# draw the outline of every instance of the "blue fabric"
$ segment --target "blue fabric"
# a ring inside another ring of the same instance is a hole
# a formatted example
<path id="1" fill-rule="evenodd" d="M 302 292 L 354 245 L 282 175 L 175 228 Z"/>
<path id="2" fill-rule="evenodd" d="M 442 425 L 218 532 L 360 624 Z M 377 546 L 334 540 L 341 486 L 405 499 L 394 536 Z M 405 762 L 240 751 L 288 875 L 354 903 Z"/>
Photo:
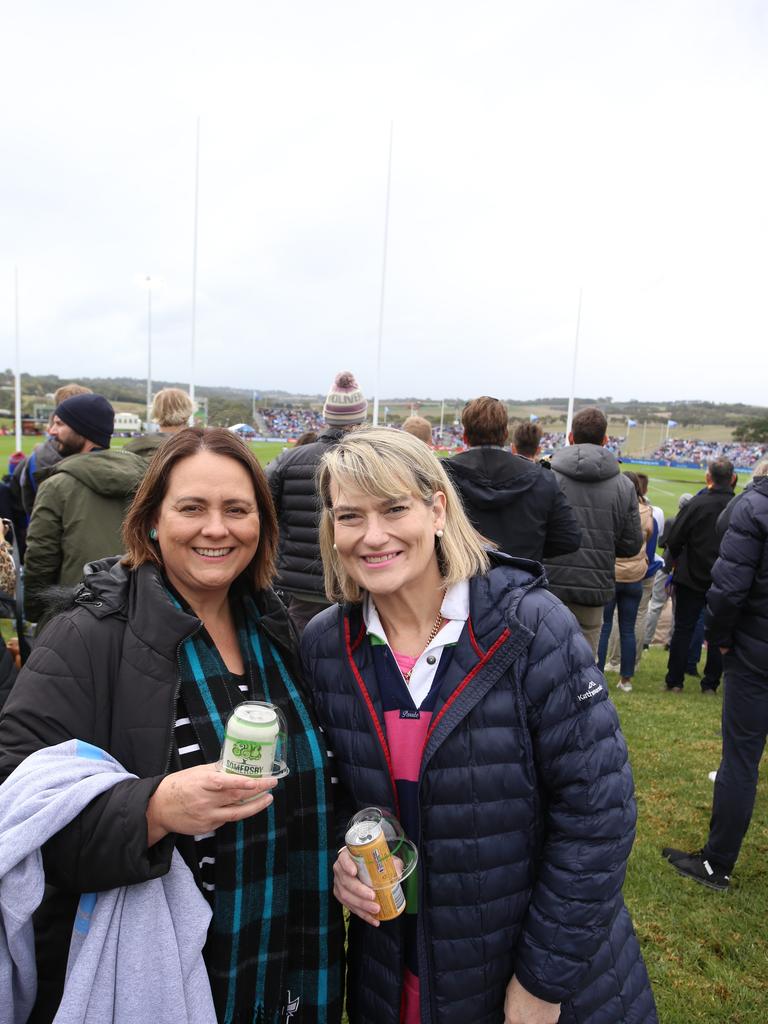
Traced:
<path id="1" fill-rule="evenodd" d="M 602 672 L 604 668 L 610 634 L 612 627 L 614 610 L 618 608 L 618 620 L 620 640 L 620 676 L 625 679 L 631 679 L 634 674 L 636 655 L 635 625 L 643 590 L 642 581 L 624 583 L 616 582 L 614 599 L 606 604 L 603 613 L 603 622 L 598 647 L 597 664 Z"/>
<path id="2" fill-rule="evenodd" d="M 544 588 L 539 565 L 498 557 L 490 574 L 470 580 L 471 625 L 463 631 L 437 697 L 418 784 L 420 840 L 418 949 L 422 1020 L 431 1024 L 500 1024 L 505 991 L 513 972 L 530 992 L 551 1002 L 562 1002 L 561 1024 L 655 1024 L 657 1018 L 648 978 L 620 891 L 633 838 L 636 812 L 626 748 L 606 685 L 572 614 Z M 352 811 L 372 804 L 392 809 L 398 803 L 383 748 L 383 702 L 369 644 L 354 644 L 362 626 L 359 608 L 330 608 L 316 616 L 305 629 L 301 653 L 312 680 L 318 713 L 335 757 L 336 769 Z M 349 923 L 348 1016 L 358 1024 L 398 1024 L 403 952 L 402 932 L 395 922 L 373 929 L 353 917 Z M 348 630 L 352 654 L 343 658 Z"/>

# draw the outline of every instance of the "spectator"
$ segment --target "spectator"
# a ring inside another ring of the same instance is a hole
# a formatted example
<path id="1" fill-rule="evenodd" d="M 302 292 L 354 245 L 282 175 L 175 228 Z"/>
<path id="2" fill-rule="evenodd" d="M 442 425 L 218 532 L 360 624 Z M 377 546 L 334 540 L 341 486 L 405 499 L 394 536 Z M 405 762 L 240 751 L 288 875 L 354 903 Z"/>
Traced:
<path id="1" fill-rule="evenodd" d="M 671 575 L 673 567 L 671 558 L 666 550 L 667 538 L 677 517 L 672 516 L 666 521 L 660 533 L 657 545 L 660 550 L 664 551 L 663 560 L 663 567 L 655 578 L 648 610 L 645 631 L 644 646 L 649 647 L 654 641 L 660 616 L 667 602 L 671 596 Z M 678 500 L 678 513 L 692 499 L 693 495 L 689 493 L 683 493 Z"/>
<path id="2" fill-rule="evenodd" d="M 708 648 L 717 648 L 724 657 L 725 689 L 722 718 L 722 759 L 716 775 L 709 835 L 703 850 L 689 853 L 670 847 L 661 851 L 679 873 L 715 890 L 726 890 L 749 826 L 756 795 L 759 765 L 768 733 L 768 476 L 760 475 L 731 506 L 730 520 L 711 573 L 711 585 L 706 595 Z"/>
<path id="3" fill-rule="evenodd" d="M 693 497 L 678 515 L 667 539 L 667 549 L 674 563 L 673 583 L 675 590 L 674 623 L 665 682 L 667 691 L 682 692 L 691 639 L 705 602 L 705 596 L 711 581 L 711 570 L 717 557 L 719 541 L 716 528 L 717 518 L 733 497 L 736 479 L 732 463 L 728 459 L 720 458 L 710 463 L 706 478 L 707 488 Z M 719 684 L 722 670 L 722 659 L 717 646 L 709 644 L 701 685 L 702 694 L 714 695 Z"/>
<path id="4" fill-rule="evenodd" d="M 315 431 L 309 430 L 311 431 L 306 431 L 296 439 L 295 447 L 302 447 L 305 445 L 313 443 L 318 439 L 318 433 Z"/>
<path id="5" fill-rule="evenodd" d="M 591 1024 L 655 1024 L 657 1018 L 646 970 L 620 890 L 636 821 L 631 774 L 615 708 L 574 619 L 547 590 L 541 566 L 487 551 L 468 521 L 439 459 L 403 431 L 361 430 L 327 452 L 318 475 L 323 507 L 321 539 L 328 597 L 340 602 L 312 620 L 301 643 L 325 737 L 333 750 L 339 802 L 345 798 L 349 813 L 373 805 L 392 806 L 420 852 L 418 887 L 410 886 L 401 920 L 378 927 L 376 893 L 364 882 L 344 845 L 335 859 L 335 893 L 350 911 L 348 981 L 350 1018 L 357 1022 L 475 1024 L 579 1022 Z"/>
<path id="6" fill-rule="evenodd" d="M 432 448 L 433 443 L 432 430 L 431 425 L 427 419 L 423 417 L 414 415 L 407 418 L 403 423 L 401 429 L 417 437 Z"/>
<path id="7" fill-rule="evenodd" d="M 323 454 L 338 443 L 347 431 L 354 429 L 365 421 L 368 403 L 353 374 L 347 370 L 337 375 L 324 404 L 323 413 L 327 427 L 314 443 L 286 450 L 268 465 L 266 471 L 279 521 L 278 576 L 277 586 L 287 596 L 290 615 L 300 633 L 311 617 L 327 606 L 318 536 L 318 500 L 315 484 L 315 472 Z"/>
<path id="8" fill-rule="evenodd" d="M 513 435 L 512 452 L 531 461 L 535 461 L 541 450 L 542 428 L 537 422 L 525 421 L 516 426 Z"/>
<path id="9" fill-rule="evenodd" d="M 552 474 L 527 458 L 512 454 L 506 446 L 508 439 L 508 421 L 506 405 L 494 398 L 484 396 L 471 400 L 463 410 L 464 439 L 469 448 L 446 461 L 445 468 L 458 491 L 472 525 L 507 554 L 538 561 L 577 550 L 581 541 L 581 533 L 572 510 Z"/>
<path id="10" fill-rule="evenodd" d="M 88 393 L 70 397 L 56 407 L 50 431 L 63 459 L 48 470 L 39 487 L 28 532 L 25 562 L 25 615 L 28 620 L 37 621 L 44 612 L 44 591 L 53 585 L 72 585 L 80 581 L 85 563 L 122 551 L 121 530 L 126 508 L 145 471 L 146 462 L 135 454 L 109 448 L 114 425 L 114 409 L 102 395 Z"/>
<path id="11" fill-rule="evenodd" d="M 618 615 L 618 627 L 620 642 L 620 679 L 617 685 L 620 690 L 630 693 L 636 662 L 636 643 L 635 629 L 638 612 L 643 593 L 643 579 L 648 568 L 647 544 L 652 535 L 654 522 L 651 506 L 642 498 L 640 481 L 636 473 L 626 472 L 625 476 L 631 480 L 638 496 L 641 528 L 643 535 L 643 542 L 633 557 L 615 559 L 615 594 L 613 599 L 606 604 L 603 615 L 603 621 L 598 650 L 598 667 L 604 668 L 615 609 Z"/>
<path id="12" fill-rule="evenodd" d="M 124 451 L 130 451 L 149 460 L 169 436 L 186 428 L 195 410 L 195 405 L 186 391 L 176 388 L 165 388 L 156 393 L 152 402 L 150 413 L 150 420 L 158 425 L 158 431 L 139 436 L 124 446 Z"/>
<path id="13" fill-rule="evenodd" d="M 31 515 L 40 480 L 46 476 L 48 471 L 60 461 L 62 457 L 55 439 L 50 430 L 55 413 L 50 417 L 48 435 L 45 441 L 37 445 L 30 455 L 17 470 L 23 508 L 28 520 Z M 74 383 L 60 386 L 53 394 L 54 406 L 58 407 L 63 401 L 74 396 L 93 393 L 90 388 Z"/>
<path id="14" fill-rule="evenodd" d="M 613 598 L 615 582 L 615 558 L 635 556 L 643 543 L 636 491 L 630 480 L 621 474 L 617 458 L 605 448 L 607 421 L 605 415 L 594 406 L 580 411 L 574 418 L 569 438 L 570 446 L 556 451 L 551 460 L 552 471 L 572 508 L 582 532 L 582 542 L 579 549 L 567 555 L 545 561 L 551 589 L 574 613 L 595 654 L 603 622 L 603 607 Z"/>

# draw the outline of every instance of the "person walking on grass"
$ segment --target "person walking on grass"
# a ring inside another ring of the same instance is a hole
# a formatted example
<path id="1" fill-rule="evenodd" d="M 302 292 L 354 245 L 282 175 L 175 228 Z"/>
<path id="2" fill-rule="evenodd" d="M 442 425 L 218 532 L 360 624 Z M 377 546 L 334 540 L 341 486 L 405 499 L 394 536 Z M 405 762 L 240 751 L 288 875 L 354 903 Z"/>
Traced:
<path id="1" fill-rule="evenodd" d="M 661 851 L 678 873 L 715 890 L 726 890 L 750 822 L 756 795 L 759 765 L 768 735 L 768 475 L 755 476 L 752 485 L 730 505 L 730 521 L 721 543 L 719 556 L 712 570 L 712 584 L 707 594 L 707 637 L 710 649 L 716 648 L 723 656 L 725 684 L 722 717 L 722 759 L 716 774 L 709 836 L 702 850 L 690 853 L 669 846 Z"/>

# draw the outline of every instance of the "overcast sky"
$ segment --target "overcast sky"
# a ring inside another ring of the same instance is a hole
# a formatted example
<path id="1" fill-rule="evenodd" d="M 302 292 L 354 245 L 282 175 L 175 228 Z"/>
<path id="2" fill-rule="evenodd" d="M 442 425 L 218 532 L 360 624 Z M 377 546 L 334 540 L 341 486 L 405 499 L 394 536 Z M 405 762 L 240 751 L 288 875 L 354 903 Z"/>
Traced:
<path id="1" fill-rule="evenodd" d="M 153 377 L 186 381 L 190 374 L 196 120 L 200 119 L 196 382 L 324 393 L 336 371 L 350 367 L 369 396 L 375 389 L 390 122 L 394 124 L 381 395 L 470 396 L 481 393 L 521 398 L 569 393 L 579 293 L 583 289 L 576 394 L 640 399 L 697 398 L 767 404 L 768 320 L 768 6 L 761 0 L 550 0 L 238 2 L 75 0 L 14 4 L 5 0 L 0 41 L 0 363 L 14 364 L 14 267 L 18 267 L 22 370 L 65 377 L 147 375 L 147 275 L 151 276 Z"/>

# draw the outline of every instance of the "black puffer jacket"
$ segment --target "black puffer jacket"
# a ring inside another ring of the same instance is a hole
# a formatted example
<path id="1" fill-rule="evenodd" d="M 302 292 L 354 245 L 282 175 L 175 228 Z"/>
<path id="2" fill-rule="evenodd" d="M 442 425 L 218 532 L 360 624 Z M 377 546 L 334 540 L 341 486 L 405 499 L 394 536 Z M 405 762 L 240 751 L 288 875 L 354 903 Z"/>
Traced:
<path id="1" fill-rule="evenodd" d="M 421 1024 L 502 1024 L 505 989 L 514 973 L 526 989 L 549 1002 L 563 1002 L 560 1024 L 652 1024 L 657 1018 L 646 970 L 620 890 L 633 838 L 636 812 L 626 747 L 606 684 L 572 614 L 546 590 L 539 566 L 494 555 L 492 571 L 470 581 L 470 620 L 459 639 L 441 685 L 421 757 L 417 786 L 420 823 L 418 946 Z M 371 646 L 366 641 L 360 606 L 334 607 L 313 618 L 302 636 L 302 654 L 341 783 L 355 811 L 371 805 L 398 810 L 398 800 Z M 403 964 L 402 933 L 398 920 L 372 928 L 353 915 L 350 920 L 348 990 L 350 1020 L 358 1024 L 398 1024 Z"/>
<path id="2" fill-rule="evenodd" d="M 40 997 L 53 1005 L 63 983 L 66 953 L 79 894 L 138 883 L 164 875 L 169 870 L 174 842 L 195 876 L 199 876 L 192 837 L 170 835 L 148 850 L 146 812 L 148 801 L 167 772 L 181 767 L 173 740 L 179 677 L 178 646 L 201 627 L 199 620 L 172 605 L 158 571 L 148 564 L 128 573 L 114 557 L 87 566 L 86 583 L 75 590 L 74 606 L 53 618 L 43 631 L 18 677 L 0 717 L 0 782 L 33 751 L 76 737 L 106 750 L 138 779 L 121 782 L 99 796 L 42 848 L 47 884 L 45 904 L 36 916 L 38 968 L 44 987 Z M 274 594 L 264 590 L 253 595 L 262 616 L 260 623 L 281 652 L 294 679 L 300 679 L 300 667 L 285 609 Z"/>
<path id="3" fill-rule="evenodd" d="M 768 477 L 760 477 L 732 505 L 730 523 L 720 545 L 719 556 L 712 569 L 712 584 L 707 594 L 708 618 L 707 636 L 709 641 L 719 646 L 732 648 L 736 656 L 752 671 L 766 677 L 768 662 Z"/>
<path id="4" fill-rule="evenodd" d="M 324 598 L 323 570 L 318 538 L 319 502 L 315 486 L 315 474 L 322 455 L 344 437 L 344 430 L 332 428 L 325 431 L 316 442 L 286 451 L 265 468 L 279 520 L 278 576 L 276 586 L 304 599 Z"/>
<path id="5" fill-rule="evenodd" d="M 581 544 L 581 532 L 572 509 L 552 473 L 539 465 L 503 449 L 492 446 L 478 446 L 444 461 L 443 465 L 459 492 L 470 521 L 481 534 L 496 543 L 505 553 L 538 561 L 576 551 Z"/>
<path id="6" fill-rule="evenodd" d="M 630 480 L 622 475 L 616 457 L 604 447 L 583 443 L 557 450 L 551 460 L 552 469 L 577 518 L 582 534 L 581 546 L 576 552 L 553 559 L 546 559 L 546 568 L 551 590 L 564 602 L 600 607 L 613 598 L 615 586 L 615 558 L 634 556 L 643 544 L 636 491 Z"/>
<path id="7" fill-rule="evenodd" d="M 706 592 L 711 582 L 711 570 L 718 555 L 719 539 L 717 528 L 718 518 L 734 496 L 732 487 L 716 486 L 700 492 L 693 497 L 678 514 L 667 539 L 667 550 L 674 563 L 674 581 L 700 593 Z"/>

